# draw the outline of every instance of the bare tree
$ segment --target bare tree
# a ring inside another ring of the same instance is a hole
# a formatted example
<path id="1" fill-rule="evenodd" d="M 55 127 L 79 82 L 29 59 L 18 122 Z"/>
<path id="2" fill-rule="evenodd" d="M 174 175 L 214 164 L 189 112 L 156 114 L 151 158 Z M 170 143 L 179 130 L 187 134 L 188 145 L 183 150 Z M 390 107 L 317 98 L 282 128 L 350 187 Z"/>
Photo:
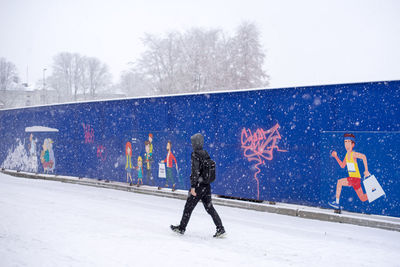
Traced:
<path id="1" fill-rule="evenodd" d="M 56 89 L 63 100 L 78 100 L 78 95 L 82 94 L 84 99 L 95 97 L 99 90 L 105 90 L 111 84 L 111 75 L 106 64 L 101 62 L 100 60 L 94 57 L 86 57 L 76 53 L 63 52 L 56 55 L 53 60 L 53 73 L 51 77 L 49 77 L 49 82 L 54 89 Z"/>
<path id="2" fill-rule="evenodd" d="M 51 86 L 56 89 L 62 101 L 66 101 L 71 100 L 73 84 L 74 83 L 73 74 L 73 54 L 67 52 L 63 52 L 56 55 L 53 59 L 53 63 L 52 67 L 53 73 L 48 79 Z"/>
<path id="3" fill-rule="evenodd" d="M 17 82 L 19 78 L 18 77 L 16 66 L 11 62 L 8 61 L 4 58 L 0 58 L 0 90 L 4 91 L 10 88 L 13 82 Z"/>
<path id="4" fill-rule="evenodd" d="M 98 59 L 93 57 L 91 57 L 86 59 L 85 65 L 86 67 L 85 78 L 88 82 L 89 86 L 89 90 L 90 96 L 94 97 L 97 93 L 99 90 L 103 90 L 107 88 L 111 83 L 111 76 L 108 69 L 107 65 L 103 63 Z"/>
<path id="5" fill-rule="evenodd" d="M 83 78 L 84 80 L 85 62 L 85 58 L 76 53 L 75 52 L 72 56 L 72 72 L 73 86 L 73 90 L 74 100 L 77 101 L 77 98 L 80 88 L 83 92 L 82 83 Z"/>

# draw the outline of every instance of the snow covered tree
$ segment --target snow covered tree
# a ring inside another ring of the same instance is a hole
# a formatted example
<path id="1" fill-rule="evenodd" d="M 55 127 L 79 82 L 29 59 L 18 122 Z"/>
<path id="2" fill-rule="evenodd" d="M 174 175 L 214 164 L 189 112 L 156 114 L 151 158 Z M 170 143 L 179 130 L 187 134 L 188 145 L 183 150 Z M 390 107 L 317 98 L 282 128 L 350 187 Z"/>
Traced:
<path id="1" fill-rule="evenodd" d="M 168 94 L 186 92 L 193 92 L 228 89 L 239 89 L 255 87 L 264 87 L 268 85 L 268 76 L 263 69 L 265 56 L 259 41 L 259 33 L 255 25 L 250 23 L 241 23 L 234 37 L 227 37 L 220 29 L 213 29 L 207 30 L 199 28 L 193 28 L 183 33 L 171 32 L 164 36 L 158 36 L 147 34 L 143 40 L 146 50 L 135 63 L 131 70 L 121 75 L 121 86 L 126 87 L 133 84 L 136 89 L 131 88 L 128 90 L 143 90 L 141 95 L 154 94 Z"/>
<path id="2" fill-rule="evenodd" d="M 13 62 L 7 61 L 4 57 L 0 58 L 0 90 L 6 91 L 4 90 L 10 89 L 13 83 L 19 80 L 16 67 Z"/>
<path id="3" fill-rule="evenodd" d="M 134 69 L 128 71 L 124 71 L 121 75 L 120 80 L 120 85 L 119 85 L 123 92 L 128 96 L 142 96 L 151 95 L 152 91 L 148 89 L 152 87 L 151 86 L 150 82 L 145 80 L 145 76 L 141 73 L 136 73 Z"/>
<path id="4" fill-rule="evenodd" d="M 189 90 L 193 92 L 220 89 L 223 85 L 220 78 L 224 71 L 221 64 L 223 62 L 225 51 L 224 36 L 221 30 L 204 30 L 196 28 L 186 32 L 182 41 L 182 47 L 183 49 L 181 65 L 182 73 L 182 83 L 180 86 L 184 89 Z"/>
<path id="5" fill-rule="evenodd" d="M 171 93 L 176 92 L 176 81 L 179 77 L 179 64 L 182 53 L 180 42 L 181 37 L 179 33 L 171 32 L 165 38 L 161 38 L 147 34 L 143 40 L 144 43 L 147 49 L 137 63 L 137 69 L 133 72 L 142 74 L 144 80 L 148 80 L 152 88 L 148 88 L 158 94 Z"/>
<path id="6" fill-rule="evenodd" d="M 247 22 L 243 22 L 237 29 L 236 34 L 232 39 L 232 71 L 234 72 L 232 84 L 235 88 L 247 88 L 268 86 L 268 77 L 263 68 L 265 56 L 260 45 L 259 38 L 260 33 L 254 24 Z"/>

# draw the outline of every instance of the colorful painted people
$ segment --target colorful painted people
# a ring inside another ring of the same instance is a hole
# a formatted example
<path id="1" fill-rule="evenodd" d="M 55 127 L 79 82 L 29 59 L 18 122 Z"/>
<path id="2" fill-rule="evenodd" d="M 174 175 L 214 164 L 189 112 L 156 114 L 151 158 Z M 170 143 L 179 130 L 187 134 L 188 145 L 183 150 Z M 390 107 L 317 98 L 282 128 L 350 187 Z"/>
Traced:
<path id="1" fill-rule="evenodd" d="M 149 153 L 151 158 L 153 154 L 153 142 L 152 144 L 153 138 L 153 134 L 151 133 L 149 133 L 148 142 L 149 140 Z"/>
<path id="2" fill-rule="evenodd" d="M 176 159 L 172 152 L 172 142 L 170 141 L 168 141 L 167 146 L 167 150 L 168 152 L 165 160 L 161 161 L 161 163 L 165 163 L 167 164 L 166 173 L 166 182 L 165 187 L 169 187 L 169 182 L 173 183 L 172 184 L 172 191 L 175 191 L 175 188 L 176 184 L 173 175 L 173 160 L 175 163 L 175 165 L 177 173 L 178 173 L 178 167 Z M 179 176 L 178 179 L 179 181 Z"/>
<path id="3" fill-rule="evenodd" d="M 347 152 L 342 162 L 338 157 L 336 151 L 333 151 L 331 155 L 336 159 L 336 160 L 342 169 L 347 166 L 348 176 L 347 178 L 343 178 L 338 180 L 336 190 L 336 200 L 328 203 L 331 206 L 336 209 L 339 209 L 339 204 L 341 192 L 343 186 L 351 186 L 355 191 L 357 195 L 362 202 L 368 200 L 367 194 L 364 193 L 361 184 L 361 177 L 357 162 L 357 159 L 361 159 L 363 162 L 365 171 L 364 172 L 364 177 L 370 176 L 368 169 L 367 159 L 365 155 L 361 153 L 353 151 L 355 144 L 355 135 L 347 133 L 344 136 L 344 145 Z"/>
<path id="4" fill-rule="evenodd" d="M 46 138 L 44 141 L 42 148 L 43 148 L 40 155 L 40 159 L 45 173 L 53 172 L 55 167 L 55 161 L 53 149 L 53 142 L 50 138 Z"/>
<path id="5" fill-rule="evenodd" d="M 146 181 L 148 185 L 151 185 L 155 186 L 155 183 L 152 174 L 152 167 L 153 159 L 151 154 L 150 153 L 150 142 L 146 140 L 145 143 L 145 152 L 144 157 L 146 169 Z"/>
<path id="6" fill-rule="evenodd" d="M 125 167 L 126 173 L 126 181 L 128 184 L 130 180 L 131 187 L 133 185 L 132 174 L 132 146 L 130 142 L 127 142 L 125 147 L 126 163 Z"/>
<path id="7" fill-rule="evenodd" d="M 137 164 L 138 166 L 136 167 L 138 174 L 137 187 L 139 187 L 141 183 L 143 186 L 143 161 L 141 155 L 140 157 L 139 155 Z"/>

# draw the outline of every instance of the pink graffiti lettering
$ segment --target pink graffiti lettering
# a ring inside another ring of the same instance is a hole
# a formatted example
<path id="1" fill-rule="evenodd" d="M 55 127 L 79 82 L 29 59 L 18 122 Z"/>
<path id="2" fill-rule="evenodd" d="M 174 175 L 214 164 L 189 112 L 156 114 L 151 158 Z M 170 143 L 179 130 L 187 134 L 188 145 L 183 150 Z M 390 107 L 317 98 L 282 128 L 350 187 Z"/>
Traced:
<path id="1" fill-rule="evenodd" d="M 84 129 L 84 135 L 85 143 L 94 143 L 94 129 L 88 124 L 85 125 L 83 122 L 82 125 Z"/>
<path id="2" fill-rule="evenodd" d="M 241 135 L 241 146 L 244 150 L 244 155 L 249 162 L 254 161 L 256 162 L 254 166 L 257 170 L 253 177 L 257 183 L 257 199 L 259 199 L 259 179 L 257 176 L 261 171 L 259 167 L 260 165 L 265 164 L 265 160 L 271 161 L 273 158 L 273 153 L 274 149 L 279 152 L 287 152 L 287 150 L 281 150 L 277 145 L 277 140 L 282 138 L 278 130 L 279 126 L 278 123 L 268 130 L 258 129 L 253 133 L 248 129 L 243 128 Z"/>
<path id="3" fill-rule="evenodd" d="M 97 148 L 97 158 L 101 159 L 101 161 L 106 161 L 107 156 L 106 152 L 106 148 L 102 145 L 98 145 Z"/>

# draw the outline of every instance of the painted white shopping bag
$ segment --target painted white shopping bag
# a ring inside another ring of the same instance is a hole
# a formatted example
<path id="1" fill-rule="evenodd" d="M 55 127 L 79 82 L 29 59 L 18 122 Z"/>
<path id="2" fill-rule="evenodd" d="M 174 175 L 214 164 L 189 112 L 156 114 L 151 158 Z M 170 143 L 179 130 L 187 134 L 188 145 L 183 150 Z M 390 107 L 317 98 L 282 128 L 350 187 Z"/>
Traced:
<path id="1" fill-rule="evenodd" d="M 158 177 L 161 178 L 166 178 L 166 173 L 165 164 L 163 163 L 159 163 L 159 168 Z"/>
<path id="2" fill-rule="evenodd" d="M 364 188 L 365 188 L 369 203 L 370 203 L 384 195 L 385 195 L 385 193 L 374 175 L 372 175 L 363 180 Z"/>

